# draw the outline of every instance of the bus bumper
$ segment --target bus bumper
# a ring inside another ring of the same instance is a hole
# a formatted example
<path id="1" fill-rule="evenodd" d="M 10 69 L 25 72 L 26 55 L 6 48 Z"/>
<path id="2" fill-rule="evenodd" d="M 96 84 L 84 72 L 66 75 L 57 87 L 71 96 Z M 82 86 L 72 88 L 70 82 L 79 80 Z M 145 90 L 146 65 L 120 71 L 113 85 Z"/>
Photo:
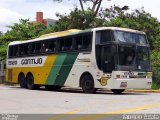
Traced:
<path id="1" fill-rule="evenodd" d="M 152 81 L 153 80 L 148 78 L 147 80 L 146 78 L 144 79 L 140 78 L 142 79 L 131 79 L 127 80 L 123 79 L 114 79 L 113 82 L 111 89 L 151 89 Z"/>

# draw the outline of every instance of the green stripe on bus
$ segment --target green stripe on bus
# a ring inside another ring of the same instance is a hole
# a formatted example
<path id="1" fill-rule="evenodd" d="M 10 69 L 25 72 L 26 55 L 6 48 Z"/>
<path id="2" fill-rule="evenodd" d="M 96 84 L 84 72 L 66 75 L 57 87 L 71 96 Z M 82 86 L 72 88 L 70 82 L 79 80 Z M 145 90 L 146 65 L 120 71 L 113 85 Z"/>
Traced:
<path id="1" fill-rule="evenodd" d="M 56 79 L 59 74 L 59 72 L 65 59 L 67 55 L 68 54 L 61 54 L 57 55 L 57 58 L 51 69 L 50 73 L 46 82 L 47 85 L 53 85 Z"/>
<path id="2" fill-rule="evenodd" d="M 76 59 L 78 55 L 78 53 L 67 53 L 67 57 L 66 57 L 64 62 L 59 72 L 59 75 L 57 77 L 55 82 L 54 80 L 54 85 L 58 85 L 63 86 L 69 74 Z"/>

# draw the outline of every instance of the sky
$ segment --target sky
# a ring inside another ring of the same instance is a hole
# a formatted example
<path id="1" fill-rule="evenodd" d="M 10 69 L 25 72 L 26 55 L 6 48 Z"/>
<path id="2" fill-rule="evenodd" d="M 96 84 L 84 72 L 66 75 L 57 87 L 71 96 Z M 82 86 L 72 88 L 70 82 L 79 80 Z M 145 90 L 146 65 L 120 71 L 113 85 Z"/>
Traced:
<path id="1" fill-rule="evenodd" d="M 79 6 L 79 4 L 78 0 L 62 0 L 64 1 L 60 3 L 58 2 L 53 2 L 53 0 L 0 0 L 0 31 L 5 32 L 6 32 L 8 28 L 7 27 L 8 25 L 12 25 L 13 23 L 17 23 L 21 18 L 25 19 L 29 19 L 31 21 L 35 21 L 36 16 L 36 12 L 38 12 L 39 11 L 44 13 L 44 18 L 58 19 L 55 14 L 57 12 L 62 14 L 69 13 L 74 7 L 75 6 Z M 160 16 L 159 12 L 160 8 L 159 9 L 160 1 L 158 0 L 110 0 L 112 1 L 103 0 L 102 5 L 104 7 L 108 7 L 108 8 L 113 5 L 118 5 L 121 7 L 123 7 L 125 5 L 129 6 L 131 10 L 142 8 L 140 7 L 144 7 L 145 11 L 146 11 L 152 14 L 153 17 L 157 17 L 159 21 L 160 20 Z"/>

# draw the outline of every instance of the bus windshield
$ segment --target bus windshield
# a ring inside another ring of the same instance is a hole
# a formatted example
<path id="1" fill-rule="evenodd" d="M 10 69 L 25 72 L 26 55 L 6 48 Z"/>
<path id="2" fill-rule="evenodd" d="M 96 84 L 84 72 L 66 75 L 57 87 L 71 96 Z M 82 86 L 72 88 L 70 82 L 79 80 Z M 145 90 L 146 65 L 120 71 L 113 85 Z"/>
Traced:
<path id="1" fill-rule="evenodd" d="M 119 31 L 117 30 L 112 32 L 108 30 L 104 30 L 102 31 L 98 31 L 96 35 L 96 58 L 98 67 L 104 72 L 110 73 L 115 70 L 122 71 L 150 71 L 149 48 L 148 43 L 146 38 L 145 35 L 146 34 L 132 33 L 134 32 Z M 106 34 L 108 35 L 103 35 Z"/>
<path id="2" fill-rule="evenodd" d="M 117 69 L 120 70 L 130 70 L 145 71 L 150 71 L 150 67 L 149 63 L 150 65 L 149 58 L 149 48 L 147 47 L 142 46 L 128 45 L 118 45 L 118 60 Z"/>
<path id="3" fill-rule="evenodd" d="M 123 31 L 116 31 L 118 30 L 114 31 L 114 34 L 116 41 L 120 42 L 129 43 L 143 44 L 147 44 L 147 40 L 145 35 L 143 34 L 129 32 Z"/>

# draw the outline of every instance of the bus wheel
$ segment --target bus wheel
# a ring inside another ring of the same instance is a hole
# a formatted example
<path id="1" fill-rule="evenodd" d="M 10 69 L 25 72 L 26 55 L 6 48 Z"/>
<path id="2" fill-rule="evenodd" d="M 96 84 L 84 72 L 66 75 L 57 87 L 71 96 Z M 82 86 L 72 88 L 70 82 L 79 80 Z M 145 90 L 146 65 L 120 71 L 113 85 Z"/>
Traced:
<path id="1" fill-rule="evenodd" d="M 20 85 L 21 88 L 26 88 L 27 87 L 26 78 L 25 80 L 25 75 L 23 73 L 18 76 L 18 81 Z"/>
<path id="2" fill-rule="evenodd" d="M 27 88 L 31 90 L 35 89 L 34 80 L 34 78 L 30 73 L 27 77 Z"/>
<path id="3" fill-rule="evenodd" d="M 115 94 L 120 94 L 126 90 L 124 89 L 111 89 L 111 91 Z"/>
<path id="4" fill-rule="evenodd" d="M 95 93 L 96 91 L 96 89 L 94 87 L 94 81 L 91 75 L 85 75 L 82 79 L 81 85 L 83 92 L 88 93 Z"/>
<path id="5" fill-rule="evenodd" d="M 61 88 L 61 86 L 51 85 L 45 85 L 45 88 L 48 90 L 59 91 Z"/>

